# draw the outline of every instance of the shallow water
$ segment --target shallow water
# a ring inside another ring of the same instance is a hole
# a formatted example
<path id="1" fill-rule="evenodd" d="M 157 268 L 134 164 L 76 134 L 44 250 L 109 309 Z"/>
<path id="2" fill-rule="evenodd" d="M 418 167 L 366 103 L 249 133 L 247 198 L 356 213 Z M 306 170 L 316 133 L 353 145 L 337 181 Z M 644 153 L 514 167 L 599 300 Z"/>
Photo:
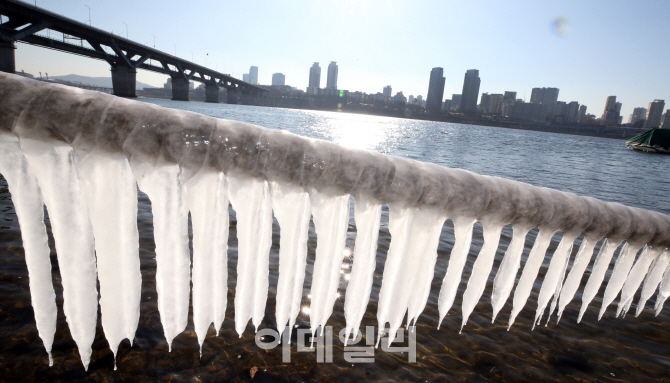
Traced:
<path id="1" fill-rule="evenodd" d="M 84 372 L 62 311 L 62 288 L 51 234 L 49 230 L 54 283 L 59 308 L 58 325 L 53 348 L 54 366 L 50 367 L 34 323 L 19 228 L 4 177 L 0 181 L 0 335 L 0 380 L 13 381 L 133 381 L 154 380 L 197 381 L 249 381 L 251 367 L 259 368 L 253 381 L 352 381 L 371 380 L 394 381 L 668 381 L 670 330 L 667 311 L 653 317 L 653 297 L 639 318 L 614 319 L 616 300 L 600 322 L 596 321 L 604 285 L 579 325 L 575 324 L 583 285 L 557 325 L 554 316 L 548 327 L 540 326 L 531 331 L 539 288 L 548 263 L 546 258 L 528 302 L 509 332 L 506 328 L 511 308 L 510 299 L 492 325 L 490 300 L 493 278 L 512 234 L 508 226 L 503 232 L 494 265 L 483 296 L 460 335 L 461 299 L 474 259 L 482 244 L 481 227 L 477 224 L 469 256 L 454 306 L 437 331 L 437 300 L 453 243 L 453 228 L 449 220 L 444 224 L 429 301 L 416 329 L 417 363 L 408 363 L 408 355 L 374 350 L 374 363 L 346 363 L 342 342 L 333 340 L 333 363 L 317 363 L 315 352 L 298 352 L 293 348 L 291 363 L 282 363 L 281 347 L 265 351 L 256 346 L 251 323 L 241 339 L 234 330 L 233 307 L 237 257 L 236 222 L 232 209 L 229 243 L 228 310 L 219 338 L 210 328 L 201 359 L 191 320 L 186 331 L 175 339 L 172 353 L 167 351 L 156 303 L 154 247 L 151 208 L 148 198 L 140 192 L 138 211 L 142 281 L 141 319 L 133 346 L 125 340 L 119 348 L 118 370 L 113 372 L 113 361 L 99 321 L 89 372 Z M 627 150 L 619 140 L 371 116 L 232 105 L 145 99 L 144 101 L 218 117 L 243 121 L 274 129 L 285 129 L 297 134 L 334 141 L 340 144 L 469 170 L 482 174 L 493 175 L 630 205 L 670 213 L 670 156 L 650 155 Z M 388 210 L 384 208 L 372 296 L 362 326 L 376 326 L 376 303 L 390 237 L 388 230 Z M 270 290 L 262 328 L 275 328 L 274 312 L 278 262 L 279 227 L 274 222 L 271 255 Z M 343 305 L 346 285 L 342 279 L 339 298 L 329 323 L 337 334 L 344 325 Z M 304 301 L 307 305 L 317 237 L 311 225 Z M 352 216 L 346 243 L 352 249 L 357 230 Z M 537 232 L 533 231 L 527 237 L 522 266 Z M 300 315 L 298 325 L 308 328 L 307 316 Z M 551 255 L 561 235 L 556 235 L 548 251 Z"/>

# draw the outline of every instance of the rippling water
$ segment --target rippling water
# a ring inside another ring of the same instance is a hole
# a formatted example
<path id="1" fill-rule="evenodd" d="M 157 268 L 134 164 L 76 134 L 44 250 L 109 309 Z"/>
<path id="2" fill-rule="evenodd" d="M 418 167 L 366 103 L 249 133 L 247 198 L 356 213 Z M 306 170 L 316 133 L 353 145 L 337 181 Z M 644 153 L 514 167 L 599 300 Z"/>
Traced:
<path id="1" fill-rule="evenodd" d="M 236 280 L 237 247 L 235 214 L 231 211 L 229 250 L 228 312 L 219 338 L 211 328 L 199 360 L 198 344 L 190 321 L 186 331 L 175 339 L 172 353 L 168 353 L 156 304 L 154 244 L 150 200 L 141 192 L 138 208 L 142 278 L 142 299 L 140 323 L 133 346 L 125 340 L 119 348 L 118 371 L 113 371 L 113 359 L 99 322 L 89 373 L 83 370 L 62 311 L 62 289 L 52 237 L 49 230 L 54 283 L 59 307 L 58 326 L 53 348 L 54 366 L 50 367 L 35 327 L 19 228 L 4 178 L 0 178 L 0 375 L 0 380 L 55 381 L 85 380 L 98 381 L 249 381 L 251 367 L 259 368 L 253 381 L 531 381 L 669 381 L 670 326 L 667 311 L 654 318 L 652 298 L 639 318 L 614 319 L 614 306 L 597 322 L 603 287 L 579 326 L 576 322 L 580 292 L 566 309 L 561 323 L 531 329 L 539 288 L 548 263 L 547 259 L 525 309 L 509 332 L 506 328 L 512 302 L 504 307 L 492 325 L 490 299 L 493 278 L 512 234 L 508 227 L 503 231 L 500 248 L 485 292 L 461 335 L 458 331 L 461 322 L 460 303 L 474 258 L 482 244 L 481 226 L 477 225 L 456 302 L 438 331 L 437 299 L 453 243 L 453 229 L 449 220 L 444 224 L 429 301 L 417 325 L 417 363 L 408 363 L 406 354 L 374 352 L 375 363 L 353 365 L 344 361 L 342 343 L 334 341 L 333 363 L 317 364 L 315 353 L 293 351 L 291 364 L 282 363 L 281 348 L 266 351 L 256 347 L 251 324 L 240 339 L 234 331 L 232 305 Z M 651 155 L 628 151 L 619 140 L 350 114 L 149 99 L 143 100 L 171 108 L 184 109 L 216 117 L 243 121 L 274 129 L 285 129 L 297 134 L 329 140 L 345 146 L 366 149 L 512 179 L 670 214 L 670 156 Z M 362 325 L 376 325 L 376 303 L 390 237 L 388 230 L 388 211 L 384 209 L 372 297 Z M 274 222 L 271 255 L 270 290 L 263 327 L 274 327 L 274 312 L 278 262 L 279 227 Z M 303 293 L 307 304 L 317 237 L 311 225 L 307 274 Z M 343 297 L 338 300 L 329 324 L 338 332 L 344 326 Z M 353 247 L 357 229 L 351 219 L 346 245 Z M 522 267 L 536 232 L 528 234 Z M 307 317 L 300 315 L 299 326 L 308 327 Z M 558 234 L 549 249 L 550 254 L 557 245 Z M 345 286 L 343 281 L 339 289 L 344 296 Z"/>

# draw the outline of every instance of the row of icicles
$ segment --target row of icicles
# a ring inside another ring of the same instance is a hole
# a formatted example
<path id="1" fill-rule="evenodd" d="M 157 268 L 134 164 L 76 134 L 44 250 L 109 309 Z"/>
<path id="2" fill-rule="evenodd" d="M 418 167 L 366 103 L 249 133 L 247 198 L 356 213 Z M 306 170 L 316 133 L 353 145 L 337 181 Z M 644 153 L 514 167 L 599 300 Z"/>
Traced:
<path id="1" fill-rule="evenodd" d="M 292 329 L 300 312 L 309 316 L 312 332 L 325 325 L 332 312 L 342 278 L 347 285 L 344 307 L 347 338 L 357 332 L 369 301 L 374 276 L 382 205 L 364 197 L 355 197 L 354 219 L 356 223 L 355 260 L 343 262 L 350 212 L 350 195 L 335 196 L 285 183 L 265 181 L 232 172 L 228 175 L 210 168 L 200 169 L 196 175 L 182 183 L 180 166 L 165 161 L 147 162 L 95 149 L 81 157 L 67 143 L 17 139 L 13 133 L 1 132 L 0 137 L 0 171 L 7 180 L 20 223 L 37 326 L 51 361 L 51 350 L 56 322 L 56 310 L 43 209 L 44 204 L 49 212 L 63 286 L 64 312 L 86 369 L 89 363 L 97 318 L 98 294 L 95 281 L 99 281 L 103 331 L 115 356 L 122 339 L 133 339 L 138 325 L 141 281 L 139 263 L 137 217 L 137 186 L 151 198 L 157 261 L 156 280 L 161 320 L 168 345 L 186 328 L 192 284 L 193 322 L 201 349 L 211 323 L 219 334 L 227 304 L 227 246 L 230 202 L 237 216 L 238 261 L 234 308 L 236 330 L 241 337 L 249 319 L 257 330 L 264 316 L 268 292 L 269 264 L 273 213 L 281 229 L 276 314 L 278 328 Z M 447 218 L 453 221 L 455 239 L 438 301 L 440 323 L 453 305 L 470 248 L 475 218 L 451 217 L 426 209 L 389 204 L 389 231 L 392 237 L 386 260 L 378 303 L 379 335 L 396 333 L 407 313 L 407 324 L 415 323 L 427 304 L 442 226 Z M 639 286 L 644 282 L 636 316 L 660 284 L 656 314 L 670 293 L 669 250 L 602 241 L 583 293 L 579 322 L 604 279 L 616 249 L 620 251 L 605 292 L 599 318 L 621 291 L 617 316 L 626 313 Z M 558 308 L 558 319 L 574 296 L 600 239 L 584 237 L 568 274 L 567 269 L 576 234 L 565 234 L 554 252 L 539 293 L 535 324 L 539 323 L 550 300 L 549 317 Z M 484 243 L 477 256 L 463 296 L 463 327 L 482 295 L 492 268 L 504 224 L 483 224 Z M 529 227 L 514 227 L 512 239 L 496 275 L 491 299 L 494 319 L 512 292 Z M 555 231 L 540 228 L 514 291 L 510 326 L 526 303 Z M 318 235 L 309 306 L 301 306 L 310 217 Z M 188 231 L 189 213 L 193 229 L 193 264 L 191 268 Z"/>

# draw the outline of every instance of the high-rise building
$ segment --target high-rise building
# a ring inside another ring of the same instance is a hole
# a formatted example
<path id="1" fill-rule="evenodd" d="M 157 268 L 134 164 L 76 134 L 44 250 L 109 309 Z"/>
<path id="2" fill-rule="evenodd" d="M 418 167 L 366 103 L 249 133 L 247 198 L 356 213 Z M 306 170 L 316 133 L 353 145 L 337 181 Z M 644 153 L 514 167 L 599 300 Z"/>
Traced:
<path id="1" fill-rule="evenodd" d="M 562 101 L 558 101 L 555 106 L 554 109 L 554 113 L 552 119 L 554 121 L 557 123 L 565 123 L 566 119 L 567 106 L 566 102 Z"/>
<path id="2" fill-rule="evenodd" d="M 530 103 L 535 104 L 542 104 L 543 97 L 545 88 L 533 88 L 531 94 L 531 96 Z"/>
<path id="3" fill-rule="evenodd" d="M 250 80 L 250 75 L 248 73 L 244 73 L 246 74 L 243 74 L 243 81 L 248 83 Z"/>
<path id="4" fill-rule="evenodd" d="M 502 99 L 501 104 L 499 109 L 501 114 L 504 116 L 508 116 L 512 114 L 512 111 L 516 102 L 516 98 L 517 92 L 509 91 L 505 91 L 504 95 Z"/>
<path id="5" fill-rule="evenodd" d="M 392 93 L 392 87 L 389 85 L 383 88 L 383 95 L 386 97 L 391 97 Z"/>
<path id="6" fill-rule="evenodd" d="M 471 113 L 476 111 L 477 99 L 479 94 L 480 80 L 479 75 L 479 71 L 475 69 L 470 69 L 472 70 L 467 70 L 464 79 L 460 111 L 466 113 Z"/>
<path id="7" fill-rule="evenodd" d="M 668 109 L 664 115 L 663 121 L 661 127 L 663 129 L 670 129 L 670 109 Z"/>
<path id="8" fill-rule="evenodd" d="M 647 112 L 647 108 L 643 108 L 639 107 L 641 108 L 634 108 L 633 112 L 630 116 L 629 121 L 630 124 L 634 125 L 640 121 L 644 121 L 646 117 Z"/>
<path id="9" fill-rule="evenodd" d="M 310 69 L 309 78 L 309 84 L 307 90 L 307 94 L 312 94 L 316 93 L 316 89 L 320 88 L 320 83 L 321 69 L 318 62 L 314 62 L 314 63 Z"/>
<path id="10" fill-rule="evenodd" d="M 451 110 L 454 111 L 459 111 L 461 106 L 462 99 L 462 95 L 460 94 L 452 94 L 451 105 Z"/>
<path id="11" fill-rule="evenodd" d="M 338 67 L 335 61 L 331 61 L 331 62 L 328 67 L 327 80 L 326 89 L 337 89 L 338 69 Z"/>
<path id="12" fill-rule="evenodd" d="M 482 113 L 484 113 L 488 114 L 490 109 L 491 99 L 491 95 L 488 93 L 482 93 L 480 101 L 480 109 Z"/>
<path id="13" fill-rule="evenodd" d="M 504 94 L 503 100 L 506 101 L 510 100 L 513 101 L 516 99 L 517 92 L 509 91 L 505 91 Z"/>
<path id="14" fill-rule="evenodd" d="M 586 105 L 581 105 L 579 108 L 578 121 L 576 121 L 580 124 L 582 124 L 585 122 L 587 107 Z"/>
<path id="15" fill-rule="evenodd" d="M 565 122 L 569 124 L 574 124 L 578 122 L 579 120 L 579 116 L 580 106 L 578 102 L 574 101 L 573 101 L 567 104 Z"/>
<path id="16" fill-rule="evenodd" d="M 254 66 L 252 66 L 250 67 L 249 76 L 249 83 L 253 85 L 257 85 L 258 83 L 258 67 Z"/>
<path id="17" fill-rule="evenodd" d="M 513 105 L 513 107 L 508 110 L 505 116 L 511 118 L 519 120 L 525 120 L 529 121 L 542 122 L 546 121 L 547 111 L 550 105 L 546 105 L 539 103 L 526 103 L 522 101 L 524 100 L 517 99 Z"/>
<path id="18" fill-rule="evenodd" d="M 414 97 L 413 95 L 409 95 L 408 99 L 408 103 L 411 104 L 414 102 Z"/>
<path id="19" fill-rule="evenodd" d="M 537 104 L 546 105 L 547 114 L 547 118 L 552 118 L 554 113 L 554 109 L 558 100 L 559 90 L 558 88 L 533 88 L 532 90 L 530 103 Z"/>
<path id="20" fill-rule="evenodd" d="M 660 126 L 661 118 L 663 111 L 665 105 L 663 100 L 656 99 L 652 102 L 649 105 L 647 114 L 646 119 L 644 123 L 644 128 L 649 129 L 656 128 Z"/>
<path id="21" fill-rule="evenodd" d="M 621 103 L 616 102 L 616 95 L 607 97 L 605 108 L 602 116 L 601 117 L 601 125 L 617 125 L 619 118 L 619 112 L 621 108 Z"/>
<path id="22" fill-rule="evenodd" d="M 489 110 L 489 113 L 492 114 L 500 115 L 503 113 L 504 99 L 504 95 L 502 94 L 492 94 L 491 97 L 491 102 Z M 515 101 L 511 99 L 512 103 Z"/>
<path id="23" fill-rule="evenodd" d="M 436 67 L 431 70 L 428 91 L 426 101 L 426 109 L 433 112 L 438 113 L 441 111 L 445 80 L 445 77 L 443 77 L 443 68 L 439 67 Z"/>
<path id="24" fill-rule="evenodd" d="M 275 86 L 284 86 L 285 84 L 285 75 L 281 73 L 274 73 L 272 76 L 272 85 Z"/>

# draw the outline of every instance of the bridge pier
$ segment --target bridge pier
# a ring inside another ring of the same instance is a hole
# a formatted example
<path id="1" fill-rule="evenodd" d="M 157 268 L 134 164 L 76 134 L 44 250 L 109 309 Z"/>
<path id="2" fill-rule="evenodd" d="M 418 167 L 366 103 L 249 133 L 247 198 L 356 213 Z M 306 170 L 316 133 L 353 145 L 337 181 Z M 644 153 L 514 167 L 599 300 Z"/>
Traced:
<path id="1" fill-rule="evenodd" d="M 235 89 L 227 89 L 227 103 L 230 104 L 238 104 L 239 102 L 239 91 Z"/>
<path id="2" fill-rule="evenodd" d="M 172 100 L 189 101 L 189 80 L 182 76 L 176 76 L 172 78 Z"/>
<path id="3" fill-rule="evenodd" d="M 112 67 L 111 71 L 112 75 L 113 93 L 114 95 L 122 97 L 136 97 L 136 69 L 120 65 L 117 65 Z"/>
<path id="4" fill-rule="evenodd" d="M 245 105 L 259 105 L 259 97 L 256 95 L 249 93 L 242 93 L 241 98 L 241 103 Z"/>
<path id="5" fill-rule="evenodd" d="M 0 41 L 0 71 L 5 72 L 11 73 L 15 73 L 15 50 L 16 48 L 13 42 L 8 42 Z"/>
<path id="6" fill-rule="evenodd" d="M 205 90 L 206 102 L 211 103 L 218 103 L 219 101 L 219 94 L 220 88 L 217 84 L 212 82 L 213 83 L 207 83 L 205 87 Z"/>

